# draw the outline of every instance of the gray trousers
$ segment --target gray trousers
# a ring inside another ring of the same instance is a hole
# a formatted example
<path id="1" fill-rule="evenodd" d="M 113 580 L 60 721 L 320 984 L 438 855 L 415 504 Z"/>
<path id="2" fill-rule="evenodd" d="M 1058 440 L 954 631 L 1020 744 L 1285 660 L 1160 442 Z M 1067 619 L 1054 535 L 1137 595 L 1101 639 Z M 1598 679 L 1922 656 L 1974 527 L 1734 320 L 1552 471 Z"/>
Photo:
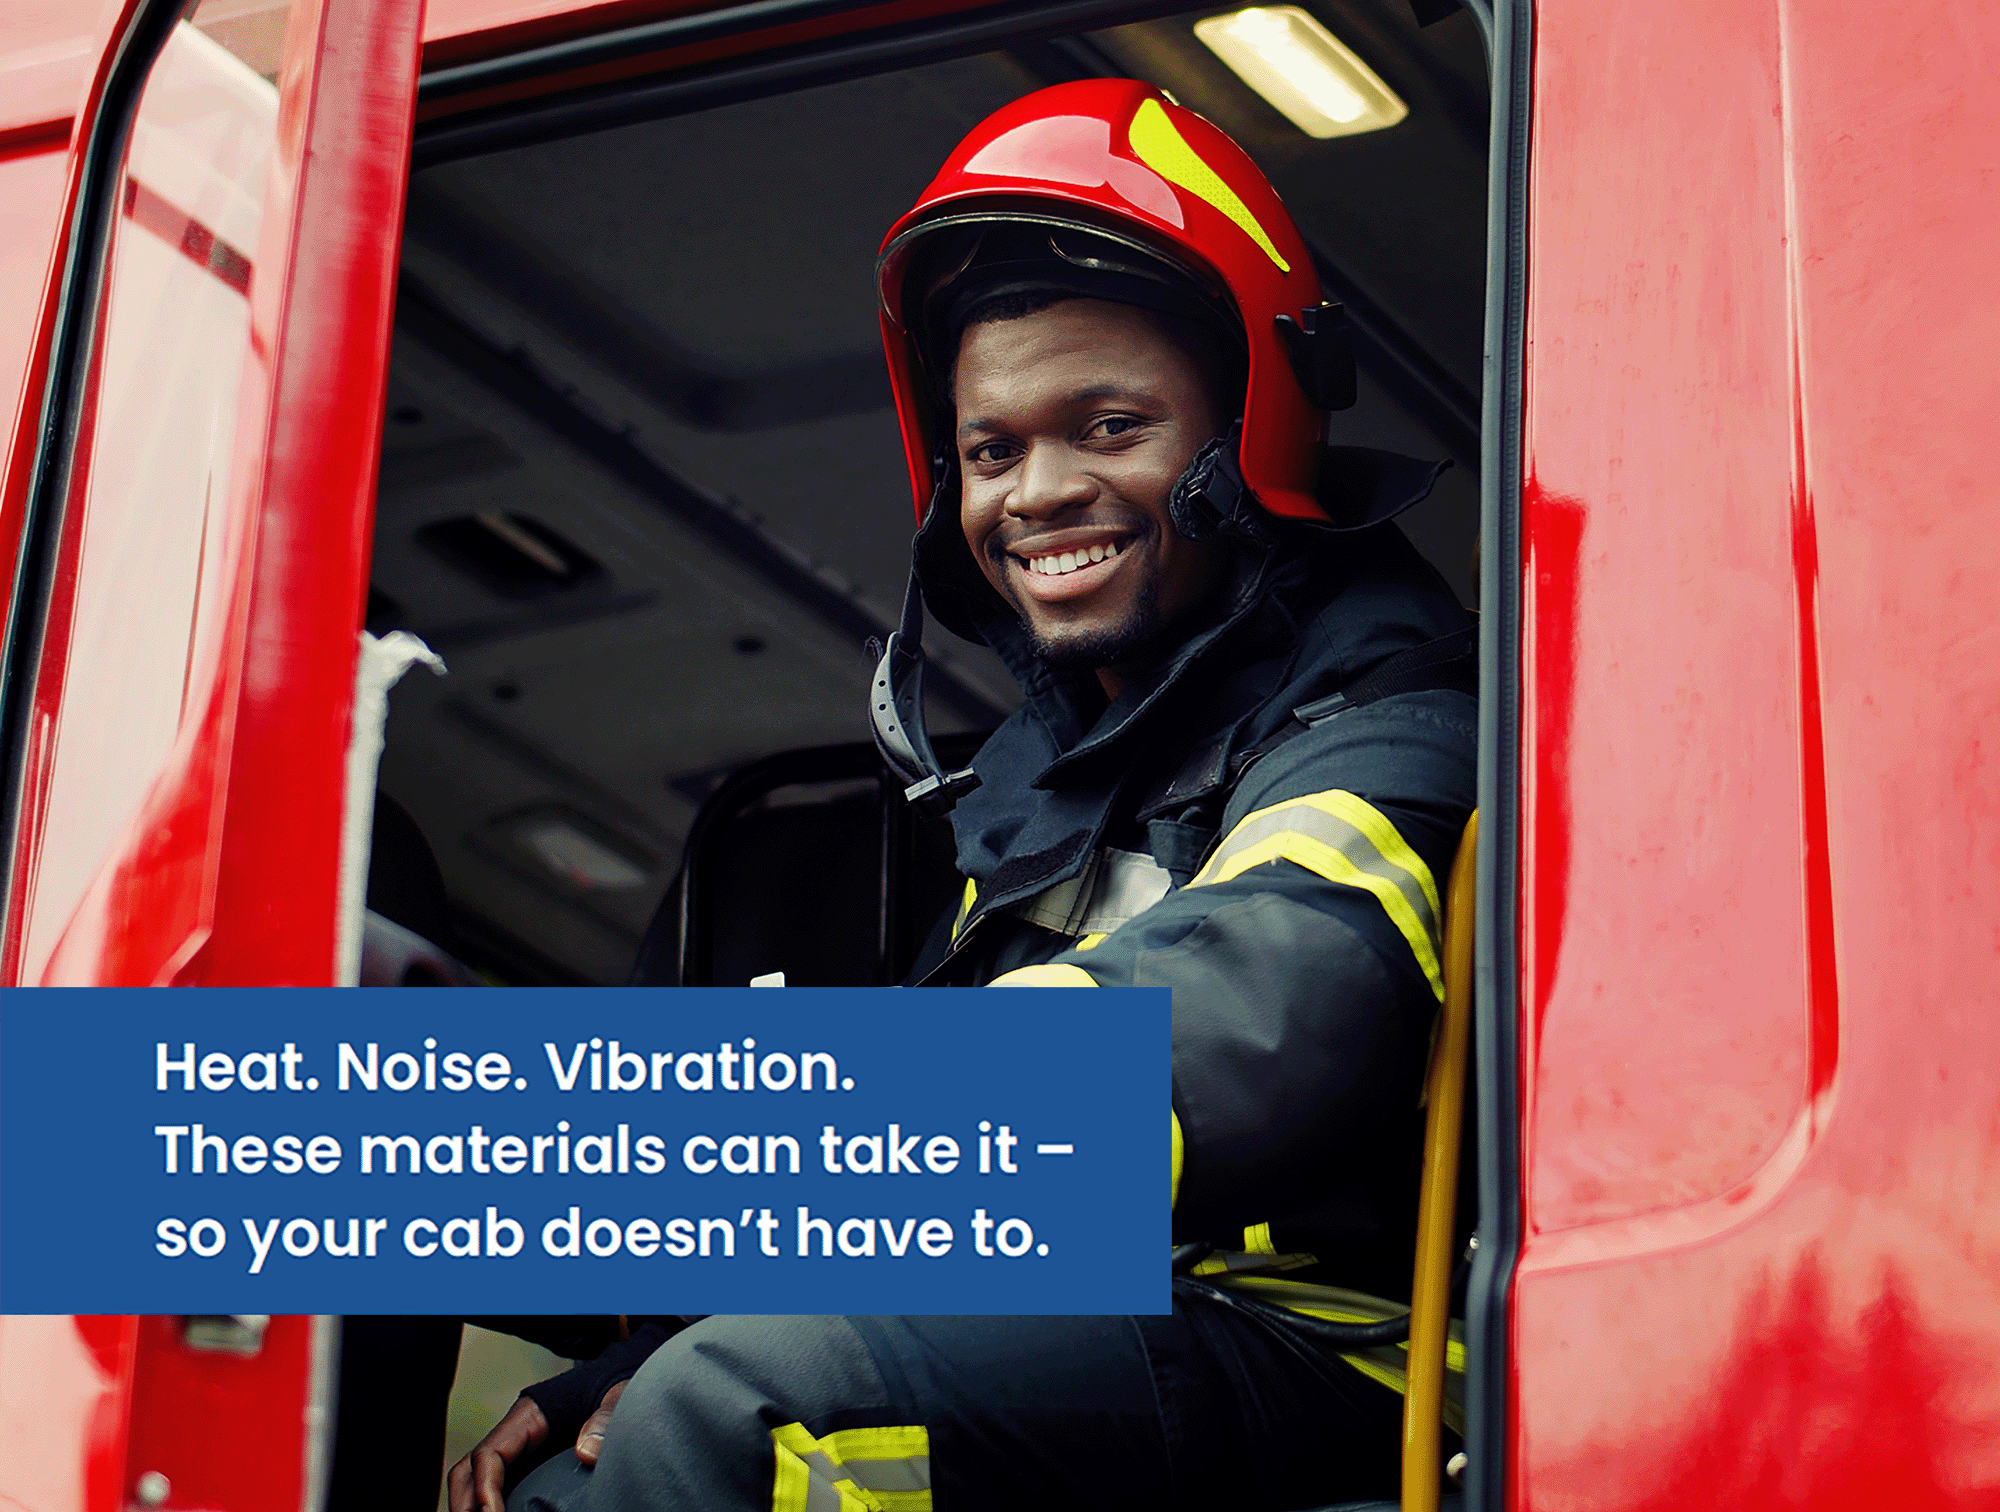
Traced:
<path id="1" fill-rule="evenodd" d="M 619 1402 L 598 1467 L 589 1472 L 566 1450 L 524 1479 L 508 1501 L 509 1512 L 816 1512 L 878 1507 L 885 1512 L 997 1512 L 1003 1508 L 1219 1507 L 1280 1512 L 1342 1500 L 1396 1496 L 1402 1399 L 1287 1329 L 1237 1314 L 1177 1288 L 1173 1314 L 1160 1317 L 714 1317 L 669 1340 L 641 1369 Z"/>

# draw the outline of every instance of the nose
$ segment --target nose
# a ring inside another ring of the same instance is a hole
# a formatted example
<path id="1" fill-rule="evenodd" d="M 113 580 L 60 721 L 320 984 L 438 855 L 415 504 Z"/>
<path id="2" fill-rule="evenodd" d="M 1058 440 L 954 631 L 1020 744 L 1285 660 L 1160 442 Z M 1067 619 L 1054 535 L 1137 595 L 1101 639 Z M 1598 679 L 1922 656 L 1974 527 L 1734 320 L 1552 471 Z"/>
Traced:
<path id="1" fill-rule="evenodd" d="M 1016 481 L 1004 504 L 1009 515 L 1029 519 L 1047 519 L 1075 506 L 1091 503 L 1097 496 L 1097 481 L 1077 465 L 1076 457 L 1069 447 L 1050 443 L 1030 444 L 1016 474 Z"/>

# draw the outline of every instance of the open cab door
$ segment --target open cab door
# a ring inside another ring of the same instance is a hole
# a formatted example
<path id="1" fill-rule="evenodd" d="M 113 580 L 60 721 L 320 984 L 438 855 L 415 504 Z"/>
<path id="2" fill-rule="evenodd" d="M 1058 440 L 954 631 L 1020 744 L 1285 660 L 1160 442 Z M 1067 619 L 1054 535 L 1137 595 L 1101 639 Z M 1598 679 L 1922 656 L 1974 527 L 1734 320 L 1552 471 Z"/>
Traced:
<path id="1" fill-rule="evenodd" d="M 324 985 L 336 982 L 345 765 L 419 47 L 419 0 L 130 0 L 119 18 L 73 140 L 68 207 L 0 504 L 8 537 L 19 536 L 0 690 L 6 878 L 0 981 L 12 985 Z"/>
<path id="2" fill-rule="evenodd" d="M 71 142 L 66 209 L 0 496 L 0 544 L 13 562 L 0 667 L 0 858 L 5 886 L 0 985 L 325 984 L 335 981 L 343 785 L 418 52 L 418 0 L 129 0 L 116 15 Z M 0 1376 L 17 1388 L 0 1392 L 0 1504 L 36 1512 L 105 1512 L 131 1505 L 289 1511 L 318 1505 L 332 1429 L 333 1320 L 306 1318 L 49 1318 L 0 1319 Z"/>

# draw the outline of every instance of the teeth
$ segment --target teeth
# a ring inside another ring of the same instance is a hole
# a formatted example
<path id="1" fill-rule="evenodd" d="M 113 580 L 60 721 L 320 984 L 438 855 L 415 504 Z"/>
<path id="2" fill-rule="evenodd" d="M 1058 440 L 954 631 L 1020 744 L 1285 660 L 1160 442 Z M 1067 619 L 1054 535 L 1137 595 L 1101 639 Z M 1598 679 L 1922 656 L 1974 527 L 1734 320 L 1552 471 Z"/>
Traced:
<path id="1" fill-rule="evenodd" d="M 1027 561 L 1028 570 L 1039 575 L 1063 575 L 1080 567 L 1100 562 L 1118 556 L 1119 546 L 1115 543 L 1095 544 L 1081 550 L 1032 558 Z"/>

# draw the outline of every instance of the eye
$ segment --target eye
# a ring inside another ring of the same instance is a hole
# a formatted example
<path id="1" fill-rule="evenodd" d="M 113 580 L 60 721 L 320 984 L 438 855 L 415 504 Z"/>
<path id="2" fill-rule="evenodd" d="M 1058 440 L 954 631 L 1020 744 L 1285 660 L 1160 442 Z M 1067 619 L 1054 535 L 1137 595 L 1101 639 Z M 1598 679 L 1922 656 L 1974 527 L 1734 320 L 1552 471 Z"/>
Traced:
<path id="1" fill-rule="evenodd" d="M 1093 423 L 1090 433 L 1100 435 L 1108 438 L 1121 436 L 1139 428 L 1144 422 L 1138 417 L 1127 415 L 1114 415 L 1101 418 Z"/>
<path id="2" fill-rule="evenodd" d="M 966 463 L 987 466 L 999 465 L 1011 460 L 1018 452 L 1018 448 L 1009 442 L 995 440 L 981 443 L 967 450 L 963 456 Z"/>

